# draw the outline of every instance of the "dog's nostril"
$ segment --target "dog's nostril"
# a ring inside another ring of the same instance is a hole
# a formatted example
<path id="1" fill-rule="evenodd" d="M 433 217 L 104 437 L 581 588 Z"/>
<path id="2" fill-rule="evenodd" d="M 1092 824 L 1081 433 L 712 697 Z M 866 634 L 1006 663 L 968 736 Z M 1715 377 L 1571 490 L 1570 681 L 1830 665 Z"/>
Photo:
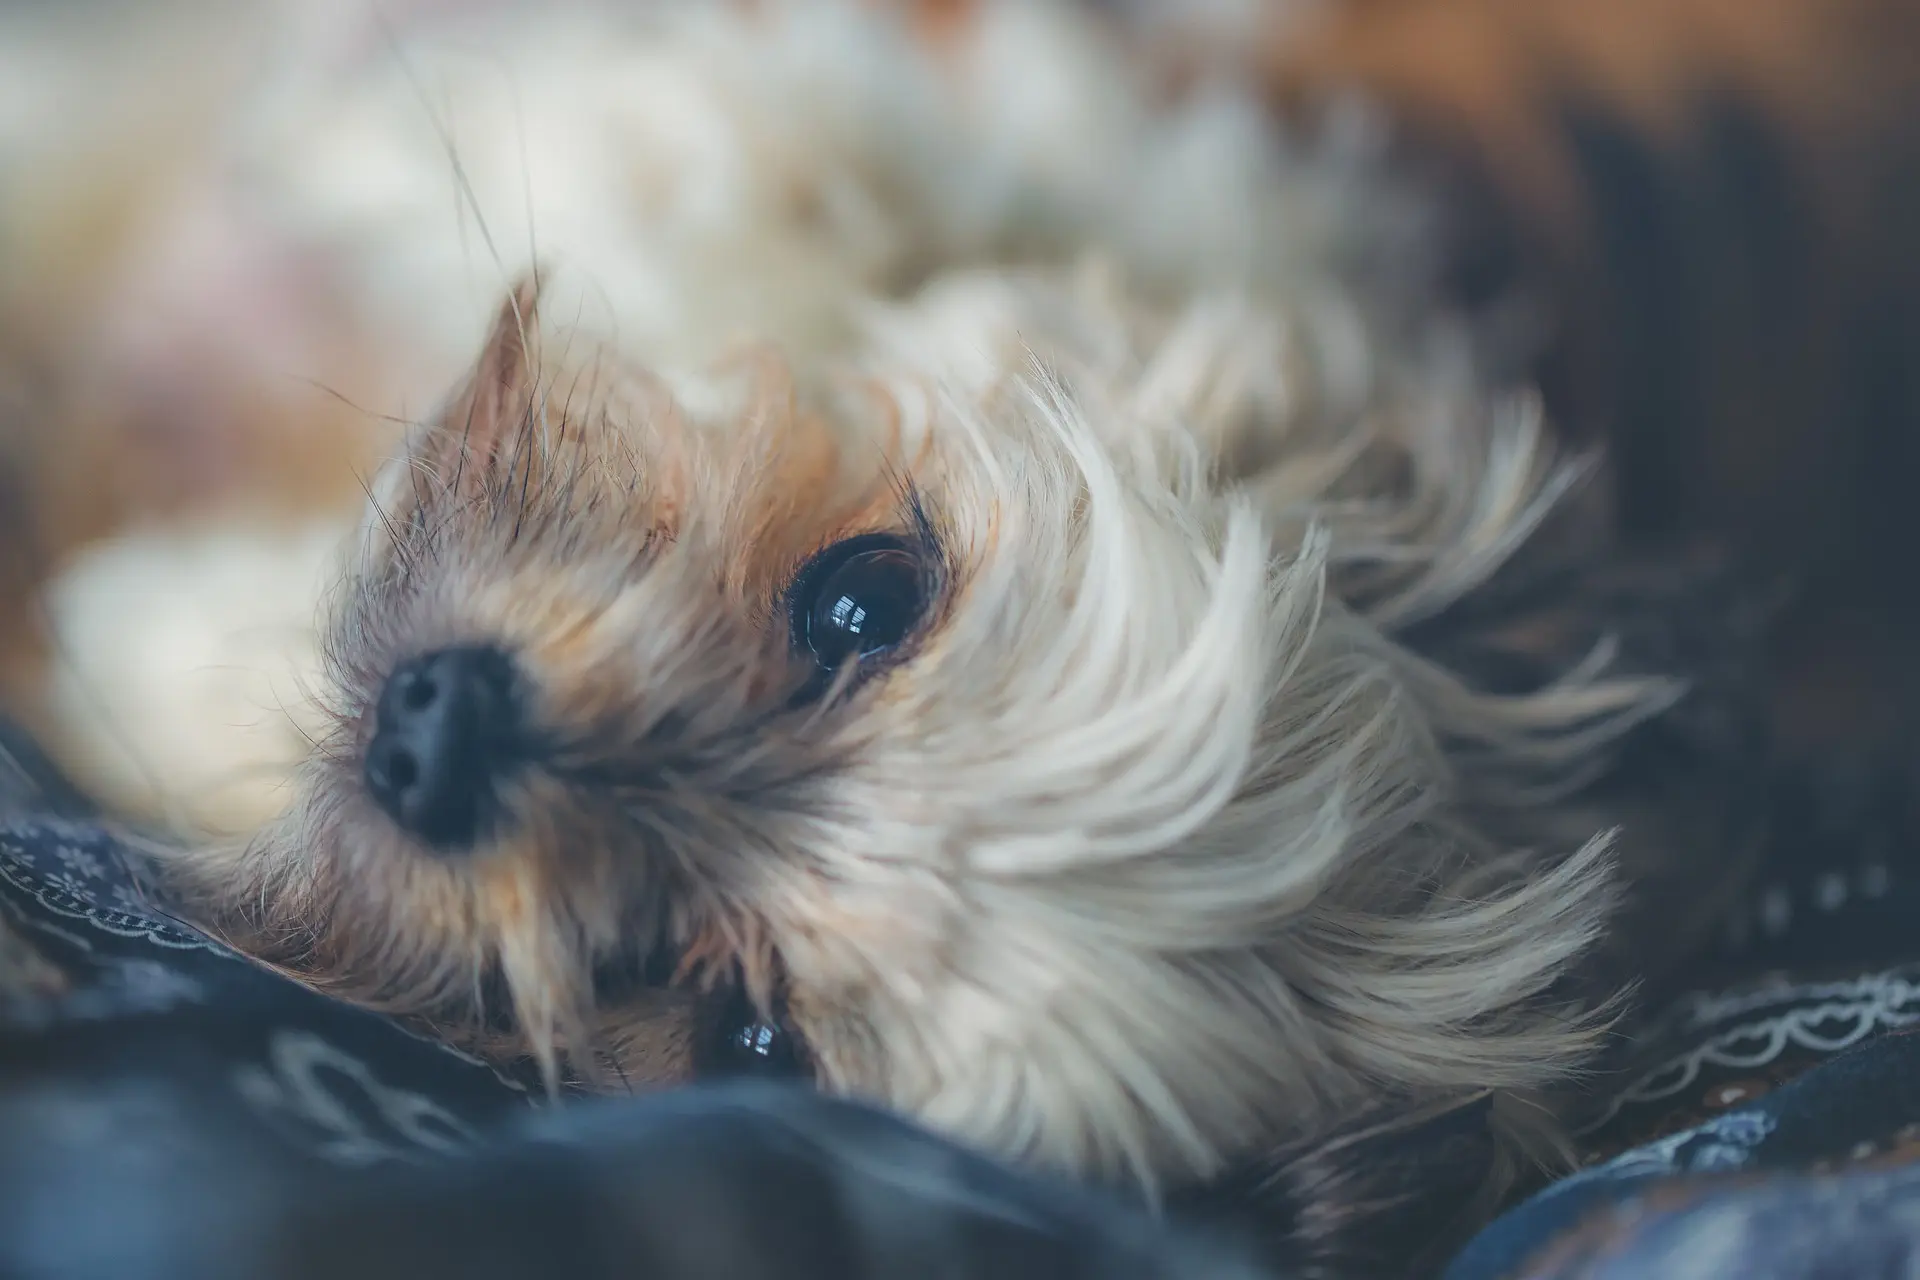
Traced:
<path id="1" fill-rule="evenodd" d="M 462 647 L 436 651 L 401 665 L 391 673 L 375 710 L 375 731 L 364 758 L 364 777 L 371 796 L 402 827 L 437 847 L 457 848 L 474 842 L 493 804 L 493 784 L 514 759 L 518 722 L 515 705 L 513 660 L 492 647 Z"/>

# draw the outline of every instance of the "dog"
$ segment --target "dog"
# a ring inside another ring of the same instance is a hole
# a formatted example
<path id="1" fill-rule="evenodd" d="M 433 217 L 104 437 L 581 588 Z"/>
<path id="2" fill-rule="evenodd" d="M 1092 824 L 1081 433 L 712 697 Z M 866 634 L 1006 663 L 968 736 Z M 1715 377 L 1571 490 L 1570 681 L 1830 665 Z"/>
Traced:
<path id="1" fill-rule="evenodd" d="M 208 528 L 97 543 L 48 582 L 21 575 L 68 657 L 19 662 L 22 715 L 110 806 L 209 834 L 152 844 L 156 876 L 191 919 L 264 963 L 485 1053 L 536 1062 L 552 1088 L 646 1089 L 742 1071 L 793 1075 L 897 1109 L 998 1155 L 1177 1203 L 1230 1201 L 1294 1263 L 1396 1269 L 1555 1159 L 1632 981 L 1656 980 L 1702 943 L 1749 847 L 1751 731 L 1738 616 L 1684 572 L 1633 563 L 1582 495 L 1586 473 L 1522 381 L 1505 331 L 1445 304 L 1429 208 L 1357 105 L 1294 131 L 1232 58 L 1163 75 L 1126 19 L 1066 4 L 821 4 L 400 10 L 397 30 L 292 5 L 330 39 L 260 73 L 248 126 L 191 155 L 160 235 L 106 291 L 110 319 L 210 306 L 198 325 L 87 329 L 109 405 L 161 403 L 172 426 L 276 433 L 251 481 L 282 467 L 291 499 Z M 252 743 L 233 734 L 234 681 L 187 684 L 122 656 L 129 630 L 206 654 L 208 634 L 282 636 L 239 660 L 310 694 Z M 204 410 L 291 351 L 323 370 L 259 418 Z M 233 300 L 292 295 L 333 327 L 288 336 Z M 240 360 L 179 345 L 225 324 L 273 349 Z M 129 394 L 182 367 L 199 371 L 184 399 Z M 208 801 L 204 786 L 243 762 L 266 777 Z M 1184 16 L 1193 49 L 1219 38 L 1206 8 Z M 1424 1234 L 1388 1242 L 1381 1216 L 1405 1213 Z M 386 454 L 349 512 L 354 467 Z"/>

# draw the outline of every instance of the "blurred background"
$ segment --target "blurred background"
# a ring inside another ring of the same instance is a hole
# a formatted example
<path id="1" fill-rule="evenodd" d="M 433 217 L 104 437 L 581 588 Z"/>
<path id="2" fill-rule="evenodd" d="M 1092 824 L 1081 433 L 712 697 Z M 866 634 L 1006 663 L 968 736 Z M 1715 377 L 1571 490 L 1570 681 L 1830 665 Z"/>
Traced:
<path id="1" fill-rule="evenodd" d="M 1771 654 L 1783 751 L 1796 760 L 1906 769 L 1920 677 L 1909 655 L 1920 631 L 1907 565 L 1920 546 L 1920 362 L 1920 0 L 1088 0 L 1151 52 L 1172 93 L 1193 69 L 1230 62 L 1259 78 L 1274 113 L 1303 118 L 1356 91 L 1385 110 L 1397 164 L 1421 183 L 1442 218 L 1448 303 L 1523 332 L 1526 367 L 1568 435 L 1606 448 L 1608 518 L 1655 556 L 1718 552 L 1785 591 L 1789 609 Z M 457 326 L 425 343 L 421 315 L 369 283 L 351 219 L 321 235 L 288 172 L 305 161 L 284 148 L 265 165 L 247 139 L 414 28 L 456 32 L 530 13 L 512 0 L 259 0 L 13 0 L 0 9 L 0 490 L 8 518 L 0 565 L 0 695 L 19 716 L 43 719 L 51 660 L 35 594 L 81 551 L 131 528 L 201 519 L 209 509 L 251 510 L 268 554 L 312 564 L 328 515 L 353 501 L 359 474 L 389 436 L 369 404 L 421 404 L 457 372 L 467 337 Z M 966 0 L 890 0 L 936 40 L 975 7 Z M 407 369 L 368 356 L 399 343 L 413 354 Z M 355 193 L 330 190 L 334 217 Z"/>

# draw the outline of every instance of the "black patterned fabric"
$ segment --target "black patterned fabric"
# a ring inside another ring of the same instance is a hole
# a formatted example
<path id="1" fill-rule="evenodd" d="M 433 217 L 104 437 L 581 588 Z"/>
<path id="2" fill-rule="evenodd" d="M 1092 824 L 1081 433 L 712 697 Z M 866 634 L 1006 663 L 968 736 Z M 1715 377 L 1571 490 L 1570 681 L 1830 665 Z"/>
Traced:
<path id="1" fill-rule="evenodd" d="M 1825 776 L 1784 780 L 1763 873 L 1743 909 L 1729 918 L 1721 951 L 1700 965 L 1696 986 L 1641 1029 L 1638 1067 L 1581 1137 L 1587 1165 L 1495 1223 L 1455 1259 L 1444 1280 L 1570 1280 L 1574 1277 L 1674 1280 L 1739 1277 L 1755 1280 L 1920 1275 L 1920 885 L 1905 780 L 1836 770 Z"/>
<path id="2" fill-rule="evenodd" d="M 0 828 L 0 925 L 65 972 L 67 989 L 15 998 L 0 1014 L 0 1279 L 255 1280 L 462 1276 L 764 1280 L 879 1277 L 1249 1277 L 1252 1270 L 1220 1244 L 1169 1231 L 1148 1216 L 972 1156 L 897 1119 L 795 1086 L 716 1086 L 550 1109 L 521 1081 L 373 1015 L 324 999 L 259 967 L 167 916 L 140 889 L 115 843 L 85 824 L 46 821 Z"/>
<path id="3" fill-rule="evenodd" d="M 1920 1271 L 1920 1033 L 1904 1032 L 1865 1039 L 1773 1091 L 1727 1108 L 1709 1119 L 1599 1162 L 1553 1185 L 1482 1233 L 1456 1258 L 1444 1280 L 1571 1280 L 1575 1277 L 1629 1280 L 1800 1280 L 1913 1276 Z"/>
<path id="4" fill-rule="evenodd" d="M 65 990 L 22 993 L 0 1010 L 0 1278 L 406 1276 L 731 1277 L 1252 1275 L 1236 1257 L 1094 1196 L 981 1161 L 899 1120 L 797 1088 L 718 1086 L 550 1110 L 536 1087 L 382 1018 L 330 1001 L 268 972 L 167 915 L 138 885 L 120 848 L 92 824 L 51 819 L 0 828 L 0 934 L 25 942 L 66 976 Z M 1920 1275 L 1920 962 L 1920 881 L 1892 854 L 1905 843 L 1856 820 L 1854 843 L 1814 864 L 1778 854 L 1700 985 L 1643 1030 L 1641 1062 L 1582 1138 L 1589 1163 L 1494 1223 L 1455 1257 L 1444 1280 L 1862 1276 Z"/>

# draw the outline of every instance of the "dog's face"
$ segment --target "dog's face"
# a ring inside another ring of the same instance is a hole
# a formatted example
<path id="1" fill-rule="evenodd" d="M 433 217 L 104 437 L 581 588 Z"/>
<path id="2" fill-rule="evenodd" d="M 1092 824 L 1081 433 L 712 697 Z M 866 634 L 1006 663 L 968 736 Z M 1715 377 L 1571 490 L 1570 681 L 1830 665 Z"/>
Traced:
<path id="1" fill-rule="evenodd" d="M 468 386 L 381 479 L 331 638 L 337 731 L 316 751 L 288 817 L 216 868 L 219 911 L 248 946 L 349 994 L 484 1035 L 487 1027 L 613 1085 L 660 1085 L 733 1070 L 785 1070 L 899 1107 L 1001 1152 L 1091 1173 L 1181 1183 L 1387 1088 L 1523 1085 L 1555 1075 L 1585 1045 L 1583 1027 L 1517 1012 L 1589 939 L 1605 894 L 1594 855 L 1536 882 L 1453 892 L 1485 851 L 1445 813 L 1447 775 L 1416 662 L 1326 592 L 1333 539 L 1309 515 L 1427 537 L 1468 508 L 1413 499 L 1384 518 L 1357 495 L 1405 470 L 1327 442 L 1308 426 L 1250 482 L 1223 461 L 1251 422 L 1278 430 L 1276 331 L 1252 313 L 1217 309 L 1156 328 L 1097 289 L 986 278 L 890 316 L 858 380 L 793 382 L 775 359 L 745 360 L 681 395 L 572 344 L 539 341 L 527 292 L 506 310 Z M 1472 719 L 1473 697 L 1454 688 L 1449 714 Z"/>

